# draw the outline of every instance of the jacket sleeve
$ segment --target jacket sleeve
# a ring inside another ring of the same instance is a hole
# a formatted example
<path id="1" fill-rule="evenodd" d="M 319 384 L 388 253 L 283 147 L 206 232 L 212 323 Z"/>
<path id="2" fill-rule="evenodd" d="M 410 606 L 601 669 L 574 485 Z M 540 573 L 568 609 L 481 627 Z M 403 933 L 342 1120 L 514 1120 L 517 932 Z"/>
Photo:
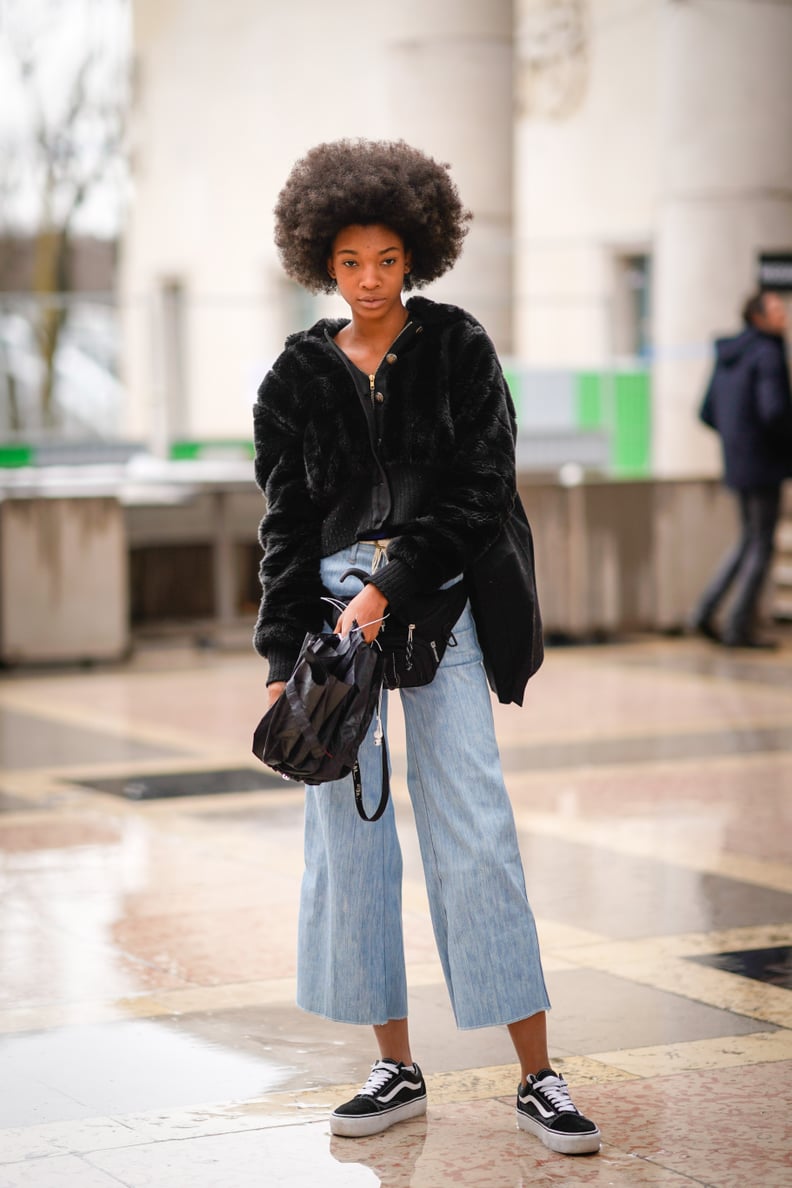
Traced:
<path id="1" fill-rule="evenodd" d="M 493 542 L 511 510 L 516 487 L 515 464 L 516 421 L 511 397 L 493 344 L 482 327 L 471 319 L 452 331 L 442 346 L 448 361 L 448 379 L 454 430 L 454 450 L 451 458 L 444 466 L 428 512 L 411 522 L 388 548 L 388 563 L 371 579 L 396 608 L 417 590 L 431 590 L 463 572 Z"/>
<path id="2" fill-rule="evenodd" d="M 255 648 L 269 660 L 269 682 L 287 679 L 291 673 L 306 632 L 320 630 L 323 624 L 320 549 L 321 516 L 311 501 L 305 478 L 302 431 L 294 393 L 273 369 L 265 378 L 260 388 L 254 410 L 255 478 L 266 498 L 266 512 L 261 522 L 259 536 L 264 552 L 260 567 L 262 597 L 254 635 Z"/>
<path id="3" fill-rule="evenodd" d="M 769 341 L 765 342 L 757 361 L 756 386 L 756 399 L 758 414 L 762 422 L 767 428 L 780 431 L 792 442 L 792 401 L 790 395 L 790 384 L 788 366 L 783 345 L 780 339 L 777 344 Z"/>

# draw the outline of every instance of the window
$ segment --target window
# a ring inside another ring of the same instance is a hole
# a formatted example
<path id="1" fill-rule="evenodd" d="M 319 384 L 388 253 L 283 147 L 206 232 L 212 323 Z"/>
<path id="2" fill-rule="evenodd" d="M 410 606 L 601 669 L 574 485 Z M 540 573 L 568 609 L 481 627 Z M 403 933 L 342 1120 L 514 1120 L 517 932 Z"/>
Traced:
<path id="1" fill-rule="evenodd" d="M 613 351 L 616 356 L 625 356 L 647 360 L 651 349 L 651 257 L 647 254 L 619 254 L 615 260 L 615 279 L 613 309 Z"/>

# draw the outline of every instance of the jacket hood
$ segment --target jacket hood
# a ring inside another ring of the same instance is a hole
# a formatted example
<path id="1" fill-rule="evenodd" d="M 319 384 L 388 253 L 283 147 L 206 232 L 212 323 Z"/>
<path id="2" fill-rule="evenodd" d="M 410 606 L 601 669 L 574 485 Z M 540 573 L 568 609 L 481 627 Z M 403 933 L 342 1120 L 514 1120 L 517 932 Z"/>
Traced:
<path id="1" fill-rule="evenodd" d="M 446 325 L 460 321 L 474 322 L 472 316 L 462 309 L 452 305 L 440 303 L 418 296 L 413 296 L 405 303 L 411 319 L 425 326 L 438 325 Z M 349 323 L 350 318 L 322 318 L 308 329 L 295 332 L 286 338 L 286 347 L 308 340 L 325 340 L 327 336 L 334 338 L 342 328 Z"/>
<path id="2" fill-rule="evenodd" d="M 737 335 L 717 339 L 715 343 L 715 350 L 718 363 L 726 367 L 732 367 L 739 363 L 749 351 L 756 348 L 765 349 L 767 344 L 780 341 L 779 336 L 762 331 L 750 325 Z"/>
<path id="3" fill-rule="evenodd" d="M 752 328 L 747 328 L 737 335 L 717 339 L 715 343 L 715 350 L 717 361 L 724 366 L 731 367 L 738 363 L 755 341 L 756 333 Z"/>

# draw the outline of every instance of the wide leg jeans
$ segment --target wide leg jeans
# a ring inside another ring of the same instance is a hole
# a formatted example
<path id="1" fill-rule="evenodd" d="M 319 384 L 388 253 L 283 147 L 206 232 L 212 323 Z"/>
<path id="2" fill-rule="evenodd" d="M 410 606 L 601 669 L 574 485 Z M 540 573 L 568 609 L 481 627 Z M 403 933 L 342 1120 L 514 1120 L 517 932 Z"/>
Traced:
<path id="1" fill-rule="evenodd" d="M 488 686 L 469 605 L 455 627 L 456 646 L 449 648 L 431 685 L 400 691 L 406 727 L 407 780 L 421 852 L 435 938 L 457 1025 L 466 1029 L 513 1022 L 549 1008 L 533 915 L 528 901 L 513 815 L 501 772 Z M 350 778 L 306 788 L 305 865 L 300 904 L 297 1002 L 303 1009 L 343 1023 L 379 1024 L 408 1015 L 401 904 L 402 861 L 392 800 L 378 823 L 363 822 L 356 811 Z M 375 552 L 372 544 L 359 543 L 322 561 L 322 579 L 329 592 L 348 599 L 357 589 L 340 583 L 340 575 L 349 565 L 371 570 Z M 365 801 L 369 813 L 379 800 L 381 784 L 381 750 L 373 744 L 374 723 L 359 753 Z"/>

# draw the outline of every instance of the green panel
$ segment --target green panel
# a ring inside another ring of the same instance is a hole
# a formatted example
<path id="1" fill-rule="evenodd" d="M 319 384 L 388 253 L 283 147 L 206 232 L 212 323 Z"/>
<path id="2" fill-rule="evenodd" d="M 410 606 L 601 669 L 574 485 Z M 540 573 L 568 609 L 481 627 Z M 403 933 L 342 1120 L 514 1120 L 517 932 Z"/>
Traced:
<path id="1" fill-rule="evenodd" d="M 194 442 L 182 442 L 171 443 L 170 450 L 170 456 L 172 460 L 192 460 L 200 456 L 200 443 Z"/>
<path id="2" fill-rule="evenodd" d="M 603 398 L 603 377 L 601 373 L 591 372 L 579 372 L 577 376 L 576 405 L 577 427 L 581 429 L 598 429 L 606 426 L 605 415 L 605 402 Z"/>
<path id="3" fill-rule="evenodd" d="M 615 421 L 612 460 L 614 471 L 618 474 L 644 475 L 650 472 L 651 444 L 651 422 L 650 381 L 648 372 L 618 372 L 614 378 Z"/>
<path id="4" fill-rule="evenodd" d="M 24 445 L 16 445 L 0 444 L 0 468 L 10 468 L 28 466 L 33 464 L 33 451 L 32 447 Z"/>
<path id="5" fill-rule="evenodd" d="M 521 385 L 519 373 L 504 367 L 504 375 L 513 401 L 518 422 L 520 421 L 521 407 Z"/>
<path id="6" fill-rule="evenodd" d="M 208 439 L 202 440 L 172 442 L 170 448 L 170 458 L 174 461 L 204 459 L 241 458 L 253 458 L 254 450 L 252 443 L 248 440 L 234 439 Z"/>

